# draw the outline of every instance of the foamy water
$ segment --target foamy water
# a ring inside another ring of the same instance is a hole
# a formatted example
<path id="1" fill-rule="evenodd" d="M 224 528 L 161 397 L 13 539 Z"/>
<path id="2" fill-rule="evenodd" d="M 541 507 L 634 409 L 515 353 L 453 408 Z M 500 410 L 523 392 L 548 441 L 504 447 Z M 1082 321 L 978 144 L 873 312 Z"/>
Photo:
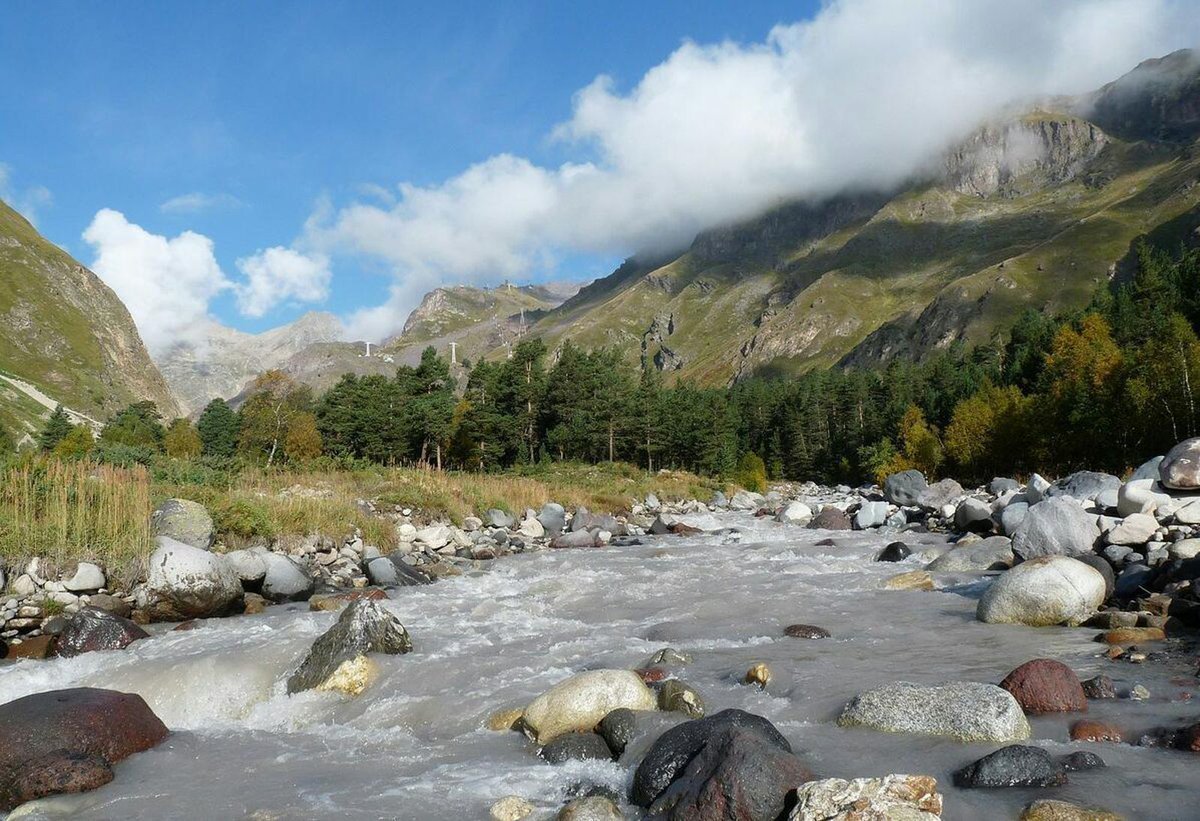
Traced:
<path id="1" fill-rule="evenodd" d="M 1034 797 L 1054 797 L 1097 804 L 1135 819 L 1200 817 L 1199 758 L 1183 753 L 1126 746 L 1068 743 L 1069 716 L 1033 719 L 1036 741 L 1059 753 L 1088 748 L 1106 759 L 1109 769 L 1070 775 L 1070 785 L 1052 790 L 962 791 L 950 786 L 950 773 L 996 747 L 835 727 L 834 720 L 847 699 L 870 686 L 898 679 L 928 683 L 954 679 L 998 682 L 1013 667 L 1036 656 L 1062 659 L 1084 677 L 1107 672 L 1122 690 L 1142 682 L 1154 696 L 1149 702 L 1092 702 L 1090 717 L 1112 719 L 1133 735 L 1156 724 L 1195 720 L 1197 710 L 1177 697 L 1187 688 L 1182 664 L 1135 666 L 1101 659 L 1093 630 L 983 625 L 974 620 L 975 602 L 987 583 L 966 575 L 943 578 L 949 587 L 937 593 L 879 591 L 882 578 L 923 565 L 918 556 L 896 566 L 869 560 L 889 539 L 878 535 L 813 532 L 731 514 L 723 519 L 742 534 L 650 539 L 641 547 L 541 552 L 499 560 L 486 569 L 425 587 L 400 589 L 387 604 L 409 628 L 416 650 L 404 656 L 378 657 L 382 677 L 358 700 L 314 692 L 287 697 L 282 682 L 336 615 L 308 612 L 305 605 L 271 609 L 259 616 L 209 621 L 195 631 L 162 633 L 122 651 L 0 666 L 0 703 L 35 692 L 74 686 L 95 686 L 139 693 L 174 732 L 162 746 L 117 764 L 115 781 L 92 793 L 43 801 L 36 817 L 192 819 L 456 819 L 485 818 L 492 802 L 510 793 L 528 798 L 550 818 L 573 784 L 602 783 L 625 793 L 638 757 L 616 764 L 581 762 L 555 767 L 541 762 L 520 735 L 481 729 L 490 712 L 520 706 L 566 676 L 591 667 L 634 667 L 664 645 L 690 651 L 696 659 L 681 676 L 703 694 L 711 712 L 731 706 L 768 716 L 819 776 L 855 777 L 900 772 L 933 774 L 942 783 L 948 819 L 1012 818 Z M 796 621 L 827 627 L 835 638 L 817 641 L 782 638 L 783 627 Z M 756 661 L 769 664 L 774 678 L 765 693 L 738 683 Z M 663 728 L 682 717 L 662 715 Z"/>

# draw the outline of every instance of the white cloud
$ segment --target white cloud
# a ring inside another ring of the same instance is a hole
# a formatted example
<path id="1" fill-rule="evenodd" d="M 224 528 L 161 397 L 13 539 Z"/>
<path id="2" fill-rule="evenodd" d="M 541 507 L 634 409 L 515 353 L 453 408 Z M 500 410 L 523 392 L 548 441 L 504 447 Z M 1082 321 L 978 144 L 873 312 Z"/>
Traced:
<path id="1" fill-rule="evenodd" d="M 237 261 L 237 266 L 246 278 L 246 284 L 237 286 L 239 310 L 246 316 L 260 317 L 277 305 L 291 300 L 303 302 L 321 302 L 327 298 L 331 274 L 327 258 L 320 255 L 308 256 L 291 249 L 276 246 Z"/>
<path id="2" fill-rule="evenodd" d="M 184 214 L 192 214 L 219 208 L 236 208 L 241 207 L 245 204 L 236 197 L 227 193 L 210 194 L 202 192 L 190 192 L 167 200 L 158 207 L 163 213 Z"/>
<path id="3" fill-rule="evenodd" d="M 0 163 L 0 198 L 25 217 L 31 223 L 36 225 L 39 211 L 52 205 L 53 197 L 49 189 L 40 185 L 31 186 L 20 189 L 15 186 L 12 181 L 13 176 L 11 167 L 4 163 Z"/>
<path id="4" fill-rule="evenodd" d="M 843 0 L 826 4 L 812 21 L 774 28 L 764 43 L 684 44 L 625 93 L 603 75 L 576 94 L 572 117 L 552 135 L 579 154 L 578 161 L 547 169 L 508 154 L 494 157 L 437 186 L 400 185 L 398 201 L 356 202 L 310 219 L 306 240 L 326 253 L 349 253 L 382 260 L 396 272 L 388 303 L 358 315 L 365 326 L 394 331 L 431 283 L 492 281 L 529 272 L 562 251 L 622 254 L 681 245 L 705 227 L 753 215 L 784 199 L 825 196 L 842 190 L 895 185 L 929 163 L 952 142 L 1005 106 L 1045 95 L 1082 93 L 1115 78 L 1146 58 L 1200 42 L 1200 17 L 1186 0 L 980 0 L 966 4 L 936 0 Z"/>
<path id="5" fill-rule="evenodd" d="M 207 335 L 209 301 L 232 285 L 222 272 L 214 255 L 212 240 L 188 230 L 173 238 L 154 234 L 128 221 L 122 213 L 105 208 L 97 213 L 82 236 L 93 247 L 96 255 L 91 267 L 117 294 L 129 309 L 151 354 L 163 353 L 179 343 L 202 347 Z"/>

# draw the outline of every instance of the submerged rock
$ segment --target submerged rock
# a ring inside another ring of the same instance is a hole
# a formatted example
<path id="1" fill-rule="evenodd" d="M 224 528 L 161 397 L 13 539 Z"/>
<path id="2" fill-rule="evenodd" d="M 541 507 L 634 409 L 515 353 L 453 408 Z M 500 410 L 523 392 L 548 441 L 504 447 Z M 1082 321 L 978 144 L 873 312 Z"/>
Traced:
<path id="1" fill-rule="evenodd" d="M 1063 768 L 1045 749 L 1024 745 L 1013 745 L 996 751 L 970 764 L 954 773 L 954 785 L 966 788 L 989 787 L 1039 787 L 1058 786 L 1066 783 L 1067 777 Z"/>
<path id="2" fill-rule="evenodd" d="M 657 710 L 657 697 L 633 670 L 587 670 L 559 683 L 530 703 L 524 712 L 524 724 L 527 732 L 534 741 L 543 745 L 564 733 L 590 730 L 612 711 L 622 707 L 634 710 Z"/>
<path id="3" fill-rule="evenodd" d="M 632 803 L 648 809 L 651 816 L 703 819 L 746 819 L 750 821 L 773 821 L 783 813 L 789 793 L 812 776 L 792 751 L 789 744 L 767 719 L 738 710 L 725 710 L 710 717 L 686 722 L 667 731 L 654 743 L 635 771 L 632 794 Z"/>
<path id="4" fill-rule="evenodd" d="M 599 723 L 596 728 L 596 732 L 605 740 L 615 757 L 619 758 L 632 738 L 636 728 L 636 718 L 634 712 L 627 708 L 619 708 L 607 714 Z"/>
<path id="5" fill-rule="evenodd" d="M 831 635 L 829 631 L 821 627 L 811 625 L 799 624 L 794 624 L 786 627 L 784 631 L 785 635 L 792 638 L 813 639 L 831 638 Z"/>
<path id="6" fill-rule="evenodd" d="M 152 748 L 166 738 L 168 730 L 140 696 L 93 688 L 76 688 L 34 694 L 0 705 L 0 812 L 5 812 L 22 803 L 51 794 L 93 788 L 107 782 L 104 769 L 135 753 Z"/>
<path id="7" fill-rule="evenodd" d="M 538 754 L 541 758 L 551 764 L 558 764 L 573 760 L 612 760 L 613 753 L 605 739 L 596 733 L 568 733 L 557 737 L 539 749 Z"/>
<path id="8" fill-rule="evenodd" d="M 1010 692 L 1027 714 L 1087 711 L 1087 701 L 1081 682 L 1071 668 L 1059 661 L 1048 659 L 1035 659 L 1021 665 L 1008 674 L 999 686 Z"/>
<path id="9" fill-rule="evenodd" d="M 361 670 L 363 665 L 356 659 L 369 653 L 402 654 L 412 651 L 411 638 L 400 620 L 376 601 L 361 599 L 351 603 L 342 613 L 337 622 L 316 640 L 297 671 L 287 679 L 287 693 L 292 694 L 308 689 L 319 688 L 338 672 L 342 665 L 350 661 L 352 667 Z M 345 670 L 344 674 L 350 674 L 353 670 Z"/>
<path id="10" fill-rule="evenodd" d="M 55 651 L 59 656 L 70 657 L 93 651 L 122 649 L 135 641 L 148 638 L 149 634 L 138 625 L 127 619 L 94 607 L 84 607 L 71 617 L 55 641 Z"/>
<path id="11" fill-rule="evenodd" d="M 502 798 L 495 802 L 489 809 L 489 814 L 491 821 L 521 821 L 535 812 L 536 808 L 532 803 L 518 796 L 510 795 Z"/>
<path id="12" fill-rule="evenodd" d="M 1026 739 L 1031 735 L 1031 729 L 1019 704 L 1010 693 L 994 685 L 971 682 L 953 682 L 929 686 L 900 681 L 863 691 L 846 705 L 837 722 L 842 727 L 858 726 L 881 731 L 946 736 L 965 742 L 991 741 L 1000 742 Z"/>
<path id="13" fill-rule="evenodd" d="M 1096 569 L 1078 560 L 1062 556 L 1042 556 L 1022 563 L 1000 575 L 984 593 L 977 607 L 977 620 L 989 623 L 1005 623 L 1044 626 L 1065 624 L 1074 626 L 1082 623 L 1092 616 L 1104 601 L 1106 590 L 1104 578 Z"/>
<path id="14" fill-rule="evenodd" d="M 932 821 L 941 817 L 943 798 L 937 791 L 937 781 L 933 776 L 892 774 L 879 778 L 858 778 L 850 781 L 834 778 L 812 781 L 800 786 L 797 791 L 796 804 L 788 817 L 790 821 L 868 821 L 872 819 L 883 821 Z"/>
<path id="15" fill-rule="evenodd" d="M 1047 799 L 1040 799 L 1026 806 L 1019 817 L 1019 821 L 1123 821 L 1122 817 L 1102 809 L 1087 807 L 1066 801 Z"/>
<path id="16" fill-rule="evenodd" d="M 896 541 L 890 543 L 873 558 L 878 562 L 900 562 L 907 558 L 912 554 L 912 550 L 903 542 Z"/>

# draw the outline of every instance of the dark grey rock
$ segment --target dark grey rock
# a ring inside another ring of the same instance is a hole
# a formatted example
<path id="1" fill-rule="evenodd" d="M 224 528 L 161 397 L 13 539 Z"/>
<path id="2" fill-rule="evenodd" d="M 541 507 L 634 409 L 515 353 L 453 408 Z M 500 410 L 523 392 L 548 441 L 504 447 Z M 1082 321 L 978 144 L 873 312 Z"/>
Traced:
<path id="1" fill-rule="evenodd" d="M 912 554 L 912 550 L 903 542 L 896 541 L 889 544 L 875 556 L 875 561 L 880 562 L 900 562 L 907 558 Z"/>
<path id="2" fill-rule="evenodd" d="M 954 785 L 963 788 L 994 787 L 1039 787 L 1058 786 L 1066 783 L 1067 778 L 1063 768 L 1045 749 L 1023 745 L 1013 745 L 996 751 L 955 772 L 953 777 Z"/>
<path id="3" fill-rule="evenodd" d="M 613 760 L 613 753 L 605 739 L 594 733 L 567 733 L 551 741 L 539 749 L 538 755 L 550 764 L 559 764 L 573 760 Z"/>
<path id="4" fill-rule="evenodd" d="M 1121 481 L 1118 477 L 1106 473 L 1091 471 L 1079 471 L 1055 482 L 1046 492 L 1046 496 L 1050 498 L 1065 495 L 1081 500 L 1094 501 L 1104 490 L 1118 491 L 1121 485 Z"/>
<path id="5" fill-rule="evenodd" d="M 350 603 L 342 612 L 336 623 L 316 640 L 299 668 L 287 681 L 287 693 L 292 694 L 318 686 L 323 682 L 343 663 L 368 653 L 401 654 L 412 651 L 412 640 L 403 624 L 376 600 L 358 599 Z"/>
<path id="6" fill-rule="evenodd" d="M 606 742 L 614 757 L 619 758 L 632 738 L 636 728 L 635 713 L 627 708 L 619 708 L 607 714 L 596 727 L 597 732 Z"/>
<path id="7" fill-rule="evenodd" d="M 911 506 L 916 505 L 921 495 L 928 487 L 926 479 L 920 471 L 911 469 L 887 476 L 884 483 L 884 498 L 889 502 L 898 506 Z"/>
<path id="8" fill-rule="evenodd" d="M 84 607 L 69 619 L 55 641 L 55 650 L 60 657 L 73 657 L 91 651 L 122 649 L 135 641 L 148 638 L 149 634 L 138 625 L 128 619 L 94 607 Z"/>
<path id="9" fill-rule="evenodd" d="M 1108 765 L 1097 755 L 1088 751 L 1077 751 L 1061 758 L 1060 763 L 1063 769 L 1068 772 L 1077 772 L 1104 768 Z"/>

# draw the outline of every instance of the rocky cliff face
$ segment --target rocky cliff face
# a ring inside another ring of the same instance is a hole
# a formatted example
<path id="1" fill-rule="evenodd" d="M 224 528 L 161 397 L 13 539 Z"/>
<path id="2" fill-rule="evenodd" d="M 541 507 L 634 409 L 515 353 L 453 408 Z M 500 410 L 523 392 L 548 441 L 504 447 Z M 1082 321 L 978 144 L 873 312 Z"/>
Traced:
<path id="1" fill-rule="evenodd" d="M 94 274 L 44 238 L 31 224 L 4 203 L 0 203 L 0 372 L 32 386 L 47 397 L 100 422 L 130 402 L 150 399 L 167 418 L 177 413 L 177 407 L 161 375 L 151 361 L 131 317 L 116 295 Z M 0 417 L 21 432 L 38 426 L 45 407 L 8 383 L 0 397 Z"/>
<path id="2" fill-rule="evenodd" d="M 568 338 L 585 347 L 616 346 L 627 351 L 631 365 L 643 361 L 680 378 L 723 384 L 757 374 L 783 375 L 815 367 L 871 364 L 897 357 L 916 357 L 957 342 L 985 343 L 1004 330 L 1024 307 L 1050 311 L 1080 305 L 1127 266 L 1132 248 L 1142 236 L 1195 240 L 1200 218 L 1200 59 L 1191 51 L 1144 63 L 1125 77 L 1083 98 L 1046 101 L 1023 113 L 984 124 L 951 149 L 922 177 L 899 190 L 849 195 L 783 206 L 752 220 L 703 232 L 688 249 L 666 260 L 632 260 L 547 315 L 531 328 L 553 347 Z"/>

